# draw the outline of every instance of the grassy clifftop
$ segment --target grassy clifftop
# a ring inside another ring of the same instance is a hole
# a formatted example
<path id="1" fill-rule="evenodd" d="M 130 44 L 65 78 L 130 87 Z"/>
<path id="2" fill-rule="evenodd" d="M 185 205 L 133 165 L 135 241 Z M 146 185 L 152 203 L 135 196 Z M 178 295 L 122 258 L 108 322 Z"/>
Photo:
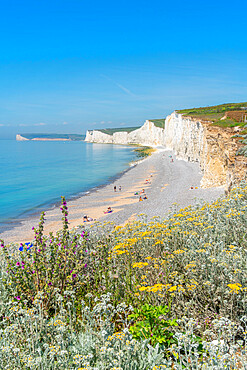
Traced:
<path id="1" fill-rule="evenodd" d="M 247 102 L 243 102 L 241 103 L 229 103 L 220 105 L 205 107 L 186 109 L 182 110 L 178 110 L 177 113 L 184 114 L 182 115 L 187 116 L 213 122 L 213 125 L 224 127 L 245 126 L 247 117 Z"/>
<path id="2" fill-rule="evenodd" d="M 140 128 L 140 126 L 136 126 L 138 127 L 130 127 L 114 128 L 98 129 L 96 129 L 96 130 L 109 135 L 112 135 L 117 132 L 128 132 L 128 133 L 132 131 L 136 130 Z"/>
<path id="3" fill-rule="evenodd" d="M 156 127 L 163 128 L 165 127 L 165 119 L 150 119 L 149 121 L 153 122 Z"/>

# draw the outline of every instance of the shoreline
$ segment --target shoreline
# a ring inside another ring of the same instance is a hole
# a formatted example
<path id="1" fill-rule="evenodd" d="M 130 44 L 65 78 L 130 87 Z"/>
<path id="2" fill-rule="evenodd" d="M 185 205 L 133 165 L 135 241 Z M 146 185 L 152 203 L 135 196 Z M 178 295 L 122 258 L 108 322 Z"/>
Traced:
<path id="1" fill-rule="evenodd" d="M 113 177 L 108 183 L 92 189 L 86 194 L 68 200 L 68 205 L 70 229 L 80 225 L 89 225 L 95 222 L 91 222 L 83 223 L 83 216 L 86 215 L 100 222 L 112 222 L 117 225 L 122 225 L 137 218 L 140 213 L 145 214 L 149 220 L 153 217 L 166 217 L 170 210 L 175 207 L 180 208 L 203 201 L 212 201 L 225 194 L 223 187 L 204 189 L 200 188 L 200 181 L 202 177 L 198 163 L 188 162 L 176 159 L 175 155 L 171 151 L 164 149 L 159 149 L 148 157 L 136 161 L 134 165 Z M 0 239 L 4 240 L 6 244 L 13 242 L 17 243 L 31 241 L 33 237 L 32 227 L 38 225 L 41 210 L 40 213 L 25 220 L 21 221 L 19 225 L 0 234 Z M 60 206 L 58 205 L 46 211 L 46 220 L 44 233 L 54 232 L 60 230 L 62 225 L 61 218 Z M 145 189 L 148 199 L 139 203 L 139 195 L 133 195 L 140 190 Z M 102 213 L 109 207 L 113 208 L 113 212 L 109 214 Z M 118 187 L 115 193 L 113 187 Z M 119 192 L 119 186 L 123 188 Z M 146 179 L 151 181 L 146 183 Z M 189 189 L 193 185 L 193 190 Z"/>
<path id="2" fill-rule="evenodd" d="M 18 227 L 22 224 L 26 222 L 30 219 L 35 219 L 40 216 L 41 212 L 46 211 L 44 212 L 51 211 L 56 208 L 60 208 L 61 201 L 56 200 L 48 202 L 39 205 L 31 209 L 25 211 L 20 214 L 15 218 L 8 219 L 2 222 L 3 226 L 0 225 L 0 240 L 1 238 L 1 234 L 11 230 L 12 229 Z M 134 161 L 130 162 L 128 167 L 122 171 L 110 177 L 105 182 L 82 191 L 76 193 L 66 197 L 66 201 L 69 202 L 80 198 L 97 191 L 112 183 L 123 176 L 126 172 L 130 170 L 139 163 L 145 159 L 137 159 Z"/>

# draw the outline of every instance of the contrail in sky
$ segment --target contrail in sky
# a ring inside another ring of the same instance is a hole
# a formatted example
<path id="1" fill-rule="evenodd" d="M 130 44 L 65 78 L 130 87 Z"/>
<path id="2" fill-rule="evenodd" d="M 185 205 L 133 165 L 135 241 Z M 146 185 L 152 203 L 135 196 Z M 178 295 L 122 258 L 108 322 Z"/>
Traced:
<path id="1" fill-rule="evenodd" d="M 118 83 L 109 77 L 105 75 L 101 74 L 100 76 L 105 78 L 112 82 L 123 91 L 129 95 L 135 97 L 136 95 L 134 94 L 128 89 L 122 85 Z"/>

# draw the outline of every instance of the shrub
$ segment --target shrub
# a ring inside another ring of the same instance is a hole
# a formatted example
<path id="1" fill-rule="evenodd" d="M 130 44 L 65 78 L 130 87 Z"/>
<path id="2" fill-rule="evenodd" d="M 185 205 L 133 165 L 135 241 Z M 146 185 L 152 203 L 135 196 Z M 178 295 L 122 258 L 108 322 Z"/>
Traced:
<path id="1" fill-rule="evenodd" d="M 45 214 L 42 213 L 38 229 L 34 229 L 35 234 L 33 243 L 20 244 L 19 253 L 13 253 L 8 247 L 3 247 L 4 256 L 7 272 L 12 282 L 12 287 L 16 292 L 15 298 L 20 301 L 26 300 L 30 303 L 32 303 L 37 293 L 42 291 L 44 295 L 43 303 L 45 311 L 49 311 L 54 303 L 56 290 L 62 293 L 67 290 L 73 289 L 75 293 L 79 291 L 83 285 L 88 283 L 85 272 L 87 267 L 87 239 L 88 233 L 83 231 L 79 234 L 70 235 L 68 229 L 68 212 L 65 199 L 62 196 L 62 203 L 61 207 L 63 224 L 63 229 L 54 236 L 51 233 L 49 237 L 43 236 L 45 218 Z"/>

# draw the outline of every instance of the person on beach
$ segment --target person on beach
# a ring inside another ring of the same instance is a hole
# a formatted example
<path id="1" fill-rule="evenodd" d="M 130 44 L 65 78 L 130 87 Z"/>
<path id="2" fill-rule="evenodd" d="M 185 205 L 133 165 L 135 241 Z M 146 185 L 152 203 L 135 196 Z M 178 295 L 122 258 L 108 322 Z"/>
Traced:
<path id="1" fill-rule="evenodd" d="M 85 215 L 83 217 L 83 222 L 87 222 L 96 221 L 96 219 L 91 218 L 93 217 L 87 217 L 89 216 Z"/>
<path id="2" fill-rule="evenodd" d="M 116 192 L 116 188 L 117 189 L 115 185 L 114 187 L 114 192 Z"/>
<path id="3" fill-rule="evenodd" d="M 110 208 L 112 207 L 108 207 L 107 211 L 104 211 L 104 214 L 111 213 L 114 211 Z"/>
<path id="4" fill-rule="evenodd" d="M 119 191 L 121 191 L 121 186 L 119 186 Z"/>
<path id="5" fill-rule="evenodd" d="M 139 198 L 139 202 L 144 200 L 142 198 L 141 196 L 140 196 Z"/>
<path id="6" fill-rule="evenodd" d="M 145 193 L 143 198 L 144 200 L 148 199 L 146 194 Z"/>

